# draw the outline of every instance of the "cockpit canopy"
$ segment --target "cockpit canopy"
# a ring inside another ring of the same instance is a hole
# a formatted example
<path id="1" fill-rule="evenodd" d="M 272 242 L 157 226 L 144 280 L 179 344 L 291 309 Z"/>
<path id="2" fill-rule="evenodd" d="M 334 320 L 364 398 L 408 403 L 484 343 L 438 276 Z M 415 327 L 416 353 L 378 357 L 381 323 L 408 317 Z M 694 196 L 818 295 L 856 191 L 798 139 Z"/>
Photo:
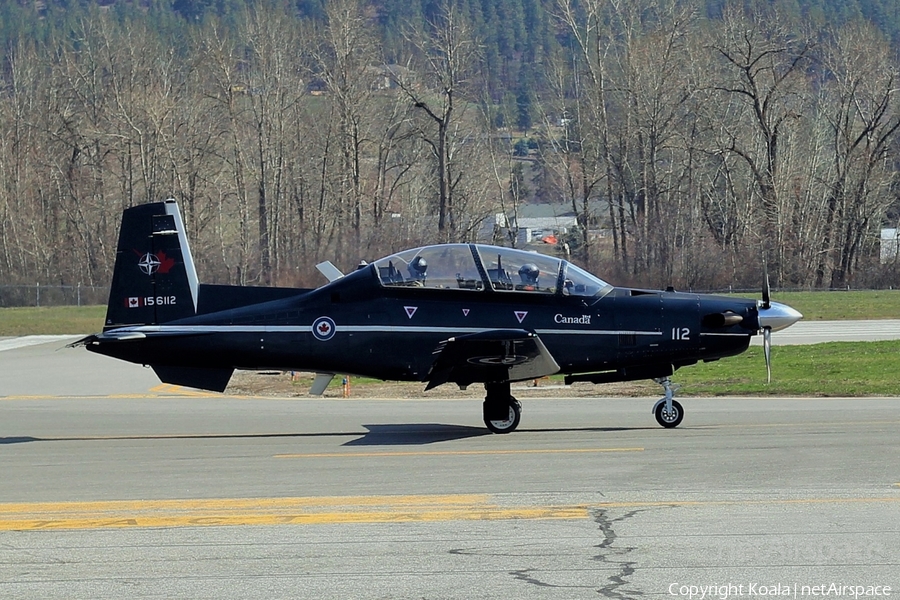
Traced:
<path id="1" fill-rule="evenodd" d="M 613 288 L 608 283 L 566 261 L 545 255 L 516 249 L 477 244 L 444 244 L 411 249 L 378 260 L 373 264 L 383 286 L 391 287 L 415 287 L 477 291 L 488 289 L 500 292 L 513 292 L 558 295 L 590 296 L 603 295 Z"/>

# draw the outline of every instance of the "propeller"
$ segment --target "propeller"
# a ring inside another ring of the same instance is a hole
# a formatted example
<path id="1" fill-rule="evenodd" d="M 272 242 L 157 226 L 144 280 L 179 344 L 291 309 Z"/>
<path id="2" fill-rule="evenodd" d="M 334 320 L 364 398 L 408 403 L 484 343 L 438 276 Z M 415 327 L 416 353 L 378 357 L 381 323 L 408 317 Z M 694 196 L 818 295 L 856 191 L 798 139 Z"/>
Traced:
<path id="1" fill-rule="evenodd" d="M 776 302 L 771 302 L 768 272 L 764 262 L 764 278 L 762 292 L 762 299 L 758 305 L 758 326 L 763 335 L 763 341 L 767 372 L 767 383 L 771 383 L 771 335 L 773 331 L 777 331 L 787 328 L 802 318 L 802 314 L 789 306 Z"/>
<path id="2" fill-rule="evenodd" d="M 763 327 L 763 338 L 764 352 L 767 374 L 767 384 L 771 383 L 771 327 Z M 762 303 L 760 308 L 763 310 L 768 310 L 771 308 L 770 285 L 766 261 L 763 262 L 764 270 L 764 276 L 762 292 Z"/>

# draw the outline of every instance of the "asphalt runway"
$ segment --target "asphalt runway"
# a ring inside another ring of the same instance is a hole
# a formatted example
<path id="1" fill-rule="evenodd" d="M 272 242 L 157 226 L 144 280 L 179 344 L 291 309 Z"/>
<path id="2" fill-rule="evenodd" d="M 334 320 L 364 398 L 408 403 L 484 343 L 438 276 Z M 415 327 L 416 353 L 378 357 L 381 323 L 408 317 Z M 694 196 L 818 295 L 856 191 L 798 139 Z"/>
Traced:
<path id="1" fill-rule="evenodd" d="M 834 341 L 879 341 L 900 339 L 900 319 L 885 319 L 883 320 L 838 321 L 801 321 L 784 330 L 773 333 L 773 344 L 780 345 L 788 345 L 811 344 Z M 762 336 L 757 335 L 751 338 L 751 344 L 762 345 Z"/>
<path id="2" fill-rule="evenodd" d="M 160 384 L 149 370 L 76 350 L 60 350 L 61 340 L 27 345 L 0 339 L 12 348 L 0 351 L 0 598 L 665 598 L 838 597 L 887 597 L 900 592 L 900 399 L 680 399 L 687 411 L 683 425 L 675 430 L 659 429 L 649 411 L 654 399 L 529 399 L 523 392 L 523 423 L 513 435 L 491 435 L 483 428 L 477 399 L 401 400 L 230 398 Z"/>

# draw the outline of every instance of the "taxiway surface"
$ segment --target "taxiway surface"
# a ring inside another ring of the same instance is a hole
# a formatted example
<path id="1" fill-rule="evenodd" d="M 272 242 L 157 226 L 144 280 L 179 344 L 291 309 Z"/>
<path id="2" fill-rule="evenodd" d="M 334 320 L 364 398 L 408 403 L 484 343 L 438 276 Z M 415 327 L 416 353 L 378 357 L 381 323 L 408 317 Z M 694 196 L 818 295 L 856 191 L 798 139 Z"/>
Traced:
<path id="1" fill-rule="evenodd" d="M 526 399 L 520 430 L 508 436 L 488 435 L 481 422 L 479 402 L 471 400 L 398 400 L 230 398 L 161 386 L 148 370 L 51 343 L 6 350 L 0 362 L 0 598 L 686 598 L 706 587 L 706 597 L 813 597 L 817 585 L 834 590 L 900 593 L 900 399 L 682 399 L 687 415 L 678 430 L 660 429 L 650 413 L 651 399 Z M 16 391 L 14 381 L 30 380 L 28 390 Z"/>

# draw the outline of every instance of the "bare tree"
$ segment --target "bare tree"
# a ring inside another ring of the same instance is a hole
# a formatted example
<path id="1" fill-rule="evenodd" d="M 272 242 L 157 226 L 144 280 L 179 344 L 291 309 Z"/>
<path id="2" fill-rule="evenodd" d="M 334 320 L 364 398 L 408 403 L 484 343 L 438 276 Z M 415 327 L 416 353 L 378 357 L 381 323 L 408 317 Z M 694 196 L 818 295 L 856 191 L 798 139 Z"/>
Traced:
<path id="1" fill-rule="evenodd" d="M 683 233 L 695 227 L 690 217 L 693 213 L 686 196 L 692 174 L 688 154 L 692 146 L 684 142 L 690 135 L 694 107 L 693 100 L 697 83 L 691 79 L 690 65 L 692 58 L 686 45 L 694 16 L 692 8 L 667 0 L 653 0 L 640 5 L 615 5 L 610 7 L 620 43 L 612 44 L 613 52 L 610 57 L 615 63 L 616 87 L 621 90 L 620 121 L 629 124 L 626 128 L 613 128 L 613 135 L 621 140 L 616 145 L 626 153 L 615 161 L 625 166 L 616 170 L 616 178 L 625 192 L 635 243 L 635 270 L 657 269 L 665 279 L 671 280 L 677 247 L 684 241 Z"/>
<path id="2" fill-rule="evenodd" d="M 382 74 L 376 65 L 380 64 L 376 42 L 358 0 L 336 0 L 329 3 L 326 9 L 328 20 L 325 32 L 325 46 L 317 55 L 318 67 L 327 87 L 328 97 L 337 120 L 338 140 L 340 162 L 336 171 L 341 177 L 336 186 L 340 206 L 348 205 L 347 214 L 341 216 L 341 222 L 349 220 L 355 245 L 359 247 L 363 213 L 363 164 L 366 144 L 371 143 L 369 131 L 372 124 L 370 118 L 374 112 L 373 93 Z"/>
<path id="3" fill-rule="evenodd" d="M 288 135 L 289 123 L 298 117 L 297 105 L 304 92 L 301 64 L 298 58 L 300 50 L 299 24 L 282 10 L 261 2 L 248 10 L 248 17 L 238 33 L 248 56 L 239 72 L 248 124 L 253 136 L 253 176 L 255 180 L 258 248 L 262 281 L 270 285 L 273 280 L 273 266 L 276 271 L 281 260 L 271 239 L 277 239 L 278 221 L 285 196 L 284 174 L 288 155 Z"/>
<path id="4" fill-rule="evenodd" d="M 892 188 L 898 181 L 891 154 L 900 124 L 900 106 L 897 101 L 897 85 L 900 73 L 888 40 L 870 26 L 854 24 L 834 33 L 824 52 L 823 65 L 832 76 L 825 90 L 826 98 L 823 112 L 831 135 L 833 161 L 829 176 L 818 262 L 815 266 L 815 286 L 821 286 L 831 270 L 831 287 L 841 287 L 852 278 L 854 268 L 869 229 L 881 226 L 880 220 L 893 200 Z"/>
<path id="5" fill-rule="evenodd" d="M 605 16 L 606 0 L 589 0 L 584 3 L 559 0 L 559 18 L 571 34 L 572 46 L 559 52 L 548 65 L 552 101 L 544 115 L 545 127 L 549 134 L 543 159 L 558 182 L 558 187 L 576 215 L 581 237 L 573 252 L 589 266 L 594 259 L 589 231 L 593 220 L 592 204 L 601 194 L 600 186 L 604 183 L 615 254 L 625 264 L 629 259 L 629 248 L 625 232 L 625 205 L 620 196 L 621 191 L 613 188 L 615 163 L 613 159 L 609 109 L 613 93 L 610 89 L 608 28 Z"/>
<path id="6" fill-rule="evenodd" d="M 747 15 L 740 9 L 726 10 L 721 36 L 713 48 L 723 61 L 714 86 L 722 95 L 723 106 L 740 109 L 731 121 L 723 122 L 719 150 L 739 156 L 748 170 L 761 206 L 761 240 L 765 258 L 779 282 L 784 279 L 786 253 L 789 248 L 785 241 L 787 224 L 782 221 L 782 203 L 788 184 L 781 144 L 788 128 L 793 127 L 803 118 L 807 95 L 805 71 L 812 49 L 812 42 L 792 34 L 785 16 L 772 9 Z"/>
<path id="7" fill-rule="evenodd" d="M 456 208 L 454 204 L 454 188 L 464 167 L 452 161 L 453 136 L 459 132 L 455 126 L 463 117 L 456 114 L 464 87 L 477 63 L 478 46 L 469 23 L 450 0 L 444 0 L 436 21 L 427 23 L 425 32 L 411 31 L 407 33 L 407 39 L 414 53 L 405 69 L 392 71 L 393 79 L 415 108 L 421 111 L 433 129 L 423 126 L 421 130 L 422 138 L 431 149 L 435 162 L 439 234 L 446 239 L 452 239 L 456 232 Z M 417 73 L 409 69 L 414 65 L 419 68 Z"/>
<path id="8" fill-rule="evenodd" d="M 217 245 L 221 262 L 229 274 L 228 280 L 245 286 L 250 278 L 253 250 L 252 225 L 247 186 L 249 160 L 244 144 L 244 114 L 243 95 L 246 90 L 239 78 L 238 70 L 242 59 L 236 43 L 218 22 L 210 20 L 201 32 L 199 44 L 202 64 L 206 66 L 205 73 L 208 78 L 210 93 L 215 101 L 215 109 L 226 124 L 228 139 L 219 151 L 221 159 L 228 169 L 228 180 L 223 179 L 220 184 L 222 191 L 216 212 L 215 222 Z"/>

